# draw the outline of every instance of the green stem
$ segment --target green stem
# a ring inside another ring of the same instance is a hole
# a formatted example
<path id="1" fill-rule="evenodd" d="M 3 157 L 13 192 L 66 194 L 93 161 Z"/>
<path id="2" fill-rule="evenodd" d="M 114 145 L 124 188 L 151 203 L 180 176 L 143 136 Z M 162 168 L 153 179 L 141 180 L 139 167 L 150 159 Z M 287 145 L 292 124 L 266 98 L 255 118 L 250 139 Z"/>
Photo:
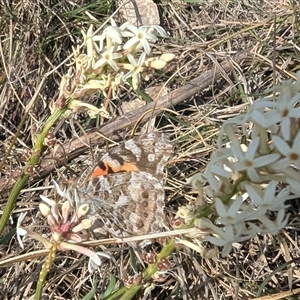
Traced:
<path id="1" fill-rule="evenodd" d="M 57 246 L 57 244 L 53 244 L 48 255 L 46 260 L 40 272 L 39 279 L 37 283 L 36 290 L 34 298 L 34 300 L 38 300 L 41 299 L 43 288 L 44 285 L 46 280 L 46 277 L 54 260 L 56 256 Z"/>
<path id="2" fill-rule="evenodd" d="M 161 259 L 169 256 L 173 253 L 174 249 L 174 245 L 173 238 L 170 238 L 167 243 L 162 249 L 158 255 L 157 254 L 156 263 L 154 264 L 150 264 L 147 268 L 143 273 L 143 277 L 146 282 L 152 279 L 152 277 L 158 270 L 158 263 Z"/>
<path id="3" fill-rule="evenodd" d="M 37 137 L 35 145 L 30 158 L 29 158 L 28 162 L 24 168 L 22 173 L 14 185 L 12 189 L 3 212 L 3 214 L 0 220 L 0 235 L 1 235 L 5 226 L 6 225 L 12 211 L 16 202 L 18 196 L 21 190 L 26 183 L 30 177 L 28 170 L 29 167 L 35 167 L 39 162 L 44 146 L 44 141 L 46 136 L 50 129 L 53 125 L 61 116 L 65 111 L 65 109 L 61 109 L 59 110 L 55 110 L 50 116 L 44 125 L 40 133 Z"/>
<path id="4" fill-rule="evenodd" d="M 160 253 L 157 256 L 156 263 L 149 265 L 143 273 L 143 280 L 142 284 L 138 285 L 135 284 L 127 288 L 123 286 L 112 294 L 104 298 L 103 300 L 112 300 L 116 299 L 125 300 L 130 300 L 135 296 L 145 283 L 150 282 L 148 281 L 152 280 L 152 276 L 158 271 L 158 267 L 157 266 L 160 259 L 166 257 L 170 256 L 173 252 L 175 248 L 174 246 L 173 239 L 169 239 L 168 243 L 164 246 Z"/>
<path id="5" fill-rule="evenodd" d="M 141 289 L 142 285 L 132 285 L 122 296 L 122 297 L 118 299 L 123 300 L 131 300 L 137 293 L 140 289 Z"/>

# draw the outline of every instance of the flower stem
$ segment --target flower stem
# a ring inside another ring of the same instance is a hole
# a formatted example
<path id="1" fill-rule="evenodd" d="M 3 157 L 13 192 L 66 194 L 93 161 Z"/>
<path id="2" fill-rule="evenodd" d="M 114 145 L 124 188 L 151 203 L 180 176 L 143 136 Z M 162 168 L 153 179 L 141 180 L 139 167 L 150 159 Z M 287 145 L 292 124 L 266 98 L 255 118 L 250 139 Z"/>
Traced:
<path id="1" fill-rule="evenodd" d="M 57 243 L 54 243 L 50 249 L 50 251 L 44 264 L 43 265 L 42 270 L 41 268 L 39 279 L 37 283 L 36 290 L 34 298 L 34 300 L 38 300 L 41 298 L 44 284 L 45 284 L 46 278 L 47 275 L 54 260 L 56 256 L 57 247 Z"/>
<path id="2" fill-rule="evenodd" d="M 175 248 L 174 245 L 173 239 L 169 239 L 169 240 L 158 255 L 157 254 L 157 259 L 155 263 L 154 264 L 150 264 L 143 273 L 143 283 L 138 285 L 136 284 L 131 285 L 129 288 L 124 287 L 124 286 L 117 290 L 112 294 L 104 298 L 103 300 L 113 300 L 115 299 L 130 300 L 135 296 L 145 283 L 150 282 L 148 281 L 152 280 L 152 276 L 158 271 L 158 269 L 157 265 L 161 258 L 167 257 L 172 254 Z M 120 298 L 121 294 L 123 296 Z"/>
<path id="3" fill-rule="evenodd" d="M 44 144 L 44 140 L 46 136 L 50 129 L 53 125 L 61 116 L 66 110 L 65 108 L 63 109 L 55 110 L 50 116 L 44 125 L 40 133 L 38 134 L 34 148 L 30 157 L 21 175 L 16 182 L 13 187 L 9 196 L 5 207 L 3 211 L 3 214 L 0 220 L 0 234 L 2 233 L 16 202 L 16 200 L 21 190 L 26 183 L 30 177 L 28 170 L 29 167 L 35 167 L 39 162 L 41 155 L 43 152 Z"/>

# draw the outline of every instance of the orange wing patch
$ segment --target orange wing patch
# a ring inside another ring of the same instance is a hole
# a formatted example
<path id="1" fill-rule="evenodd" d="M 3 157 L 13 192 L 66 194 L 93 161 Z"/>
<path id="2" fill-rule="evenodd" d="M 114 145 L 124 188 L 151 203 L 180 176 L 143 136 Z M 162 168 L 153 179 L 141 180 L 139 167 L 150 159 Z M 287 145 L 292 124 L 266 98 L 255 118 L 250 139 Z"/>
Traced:
<path id="1" fill-rule="evenodd" d="M 130 172 L 139 171 L 138 167 L 133 163 L 125 163 L 122 165 L 115 165 L 109 162 L 107 162 L 101 161 L 98 166 L 94 169 L 91 175 L 92 178 L 95 178 L 101 176 L 105 176 L 111 173 L 126 172 Z"/>

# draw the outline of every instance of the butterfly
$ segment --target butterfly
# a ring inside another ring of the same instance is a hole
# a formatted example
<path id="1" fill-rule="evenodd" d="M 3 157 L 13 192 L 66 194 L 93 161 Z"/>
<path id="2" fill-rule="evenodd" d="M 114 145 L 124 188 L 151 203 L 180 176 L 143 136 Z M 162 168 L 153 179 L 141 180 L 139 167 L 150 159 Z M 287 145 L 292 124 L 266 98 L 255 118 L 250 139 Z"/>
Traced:
<path id="1" fill-rule="evenodd" d="M 112 148 L 106 153 L 94 164 L 87 168 L 70 188 L 76 190 L 77 205 L 85 204 L 89 204 L 90 209 L 87 216 L 94 221 L 92 229 L 96 233 L 108 233 L 115 237 L 126 237 L 158 232 L 162 229 L 165 217 L 164 216 L 165 195 L 164 188 L 164 169 L 170 158 L 173 154 L 173 147 L 167 134 L 159 132 L 151 132 L 125 141 L 117 146 Z"/>

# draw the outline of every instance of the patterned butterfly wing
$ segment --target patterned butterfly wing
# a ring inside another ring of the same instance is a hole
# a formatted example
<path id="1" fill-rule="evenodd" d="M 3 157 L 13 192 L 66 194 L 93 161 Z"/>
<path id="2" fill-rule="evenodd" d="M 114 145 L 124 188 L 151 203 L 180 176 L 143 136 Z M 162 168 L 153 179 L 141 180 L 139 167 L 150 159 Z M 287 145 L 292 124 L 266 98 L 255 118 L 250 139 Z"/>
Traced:
<path id="1" fill-rule="evenodd" d="M 94 231 L 103 233 L 108 231 L 112 236 L 123 237 L 135 235 L 141 235 L 160 231 L 164 222 L 164 215 L 163 210 L 165 197 L 163 184 L 164 168 L 173 153 L 173 148 L 167 135 L 163 133 L 153 132 L 129 140 L 110 150 L 99 160 L 97 164 L 87 169 L 78 180 L 77 185 L 77 189 L 79 204 L 86 203 L 90 203 L 90 218 L 94 218 Z"/>

